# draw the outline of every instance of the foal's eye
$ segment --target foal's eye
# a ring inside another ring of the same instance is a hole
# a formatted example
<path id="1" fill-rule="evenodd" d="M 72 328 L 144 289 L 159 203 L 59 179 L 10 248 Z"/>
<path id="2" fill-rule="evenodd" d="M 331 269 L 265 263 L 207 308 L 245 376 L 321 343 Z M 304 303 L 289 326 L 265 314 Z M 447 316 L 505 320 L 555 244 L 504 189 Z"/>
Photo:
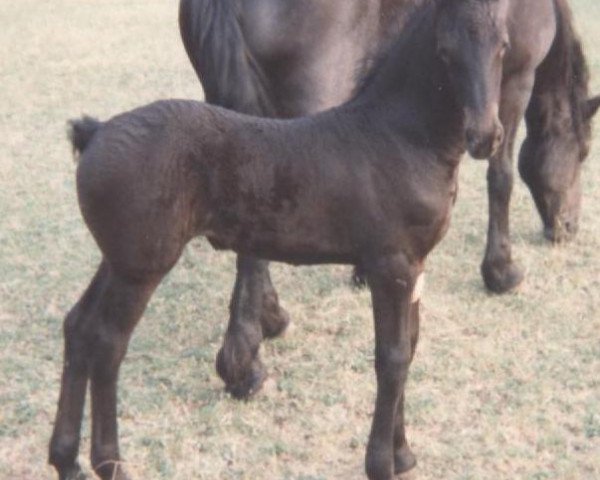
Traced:
<path id="1" fill-rule="evenodd" d="M 437 52 L 438 56 L 445 64 L 449 64 L 450 62 L 450 56 L 449 52 L 446 48 L 440 47 Z"/>

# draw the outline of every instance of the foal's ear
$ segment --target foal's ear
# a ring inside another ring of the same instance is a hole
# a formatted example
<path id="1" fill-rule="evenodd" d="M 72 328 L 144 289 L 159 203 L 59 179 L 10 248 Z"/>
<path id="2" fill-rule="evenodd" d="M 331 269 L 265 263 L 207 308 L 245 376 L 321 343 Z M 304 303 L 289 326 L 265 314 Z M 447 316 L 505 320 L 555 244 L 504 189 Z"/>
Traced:
<path id="1" fill-rule="evenodd" d="M 600 107 L 600 95 L 587 99 L 584 105 L 584 114 L 586 119 L 591 119 L 597 112 Z"/>

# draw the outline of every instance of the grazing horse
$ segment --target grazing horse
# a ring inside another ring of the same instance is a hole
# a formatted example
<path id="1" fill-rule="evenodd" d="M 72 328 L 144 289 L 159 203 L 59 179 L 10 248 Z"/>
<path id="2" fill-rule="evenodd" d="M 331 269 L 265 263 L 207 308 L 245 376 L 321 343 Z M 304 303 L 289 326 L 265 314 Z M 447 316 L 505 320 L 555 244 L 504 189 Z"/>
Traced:
<path id="1" fill-rule="evenodd" d="M 71 139 L 78 156 L 77 189 L 81 213 L 103 256 L 92 282 L 64 320 L 65 354 L 60 394 L 49 459 L 63 480 L 81 478 L 77 458 L 87 382 L 91 383 L 91 463 L 102 480 L 128 478 L 120 462 L 116 410 L 118 372 L 131 335 L 157 285 L 178 260 L 185 245 L 196 236 L 205 236 L 216 249 L 229 249 L 248 256 L 297 264 L 343 263 L 361 267 L 372 294 L 375 335 L 376 404 L 366 455 L 366 471 L 370 480 L 386 480 L 414 466 L 415 459 L 407 443 L 404 426 L 404 386 L 418 338 L 420 289 L 425 259 L 446 232 L 456 195 L 458 166 L 467 144 L 467 132 L 481 144 L 481 154 L 489 154 L 502 135 L 498 112 L 503 57 L 508 45 L 507 2 L 500 0 L 432 0 L 414 10 L 398 38 L 383 50 L 349 102 L 315 116 L 289 120 L 260 119 L 194 101 L 172 100 L 156 102 L 101 122 L 88 118 L 72 122 Z M 242 326 L 245 336 L 231 336 L 232 351 L 249 353 L 242 365 L 252 359 L 262 334 L 258 315 Z M 252 282 L 241 287 L 245 295 L 256 297 Z"/>
<path id="2" fill-rule="evenodd" d="M 430 0 L 180 0 L 180 30 L 187 53 L 202 84 L 207 102 L 242 112 L 265 117 L 291 117 L 312 114 L 346 101 L 354 88 L 356 65 L 371 60 L 373 51 L 389 42 L 404 27 L 411 11 Z M 564 240 L 576 232 L 580 206 L 580 169 L 589 149 L 591 118 L 600 104 L 600 96 L 588 101 L 588 73 L 580 42 L 574 33 L 570 10 L 565 0 L 512 0 L 502 2 L 509 18 L 508 47 L 504 60 L 499 113 L 506 137 L 490 160 L 488 173 L 489 213 L 488 241 L 481 269 L 486 288 L 499 293 L 514 289 L 523 279 L 522 269 L 512 260 L 509 232 L 509 204 L 513 182 L 513 147 L 518 124 L 526 111 L 527 135 L 519 157 L 519 170 L 530 190 L 543 221 L 545 236 L 554 241 Z M 281 308 L 270 278 L 267 261 L 246 257 L 238 261 L 237 279 L 231 302 L 231 314 L 227 336 L 244 335 L 241 325 L 254 322 L 253 315 L 259 315 L 264 337 L 275 336 L 284 330 L 289 321 L 287 313 Z M 258 355 L 252 359 L 251 371 L 240 372 L 223 364 L 225 358 L 219 354 L 217 368 L 229 391 L 236 397 L 244 398 L 258 390 L 266 374 Z M 476 127 L 468 131 L 470 153 L 477 157 L 487 157 L 490 149 L 478 136 Z M 256 292 L 256 296 L 242 295 L 247 291 Z"/>

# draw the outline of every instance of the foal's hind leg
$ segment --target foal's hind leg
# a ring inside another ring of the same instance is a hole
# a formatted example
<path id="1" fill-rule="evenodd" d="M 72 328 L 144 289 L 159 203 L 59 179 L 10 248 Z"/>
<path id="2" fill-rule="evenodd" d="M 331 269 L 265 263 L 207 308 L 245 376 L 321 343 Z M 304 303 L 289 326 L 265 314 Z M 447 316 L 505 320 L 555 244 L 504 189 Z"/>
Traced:
<path id="1" fill-rule="evenodd" d="M 106 274 L 106 267 L 101 264 L 89 287 L 81 298 L 68 314 L 64 322 L 64 359 L 60 395 L 54 428 L 50 444 L 49 455 L 49 461 L 58 471 L 60 480 L 74 480 L 82 477 L 80 468 L 76 460 L 78 454 L 81 424 L 88 377 L 87 341 L 83 333 L 90 323 L 90 315 L 95 307 L 96 298 L 105 280 Z"/>
<path id="2" fill-rule="evenodd" d="M 489 224 L 486 251 L 481 270 L 486 287 L 493 292 L 502 293 L 512 290 L 522 282 L 524 275 L 523 269 L 512 259 L 509 226 L 509 208 L 511 194 L 513 186 L 513 161 L 514 143 L 518 125 L 523 116 L 533 88 L 534 72 L 530 70 L 515 74 L 503 83 L 501 95 L 500 119 L 505 129 L 505 138 L 497 153 L 490 159 L 487 178 L 488 182 L 489 210 Z"/>
<path id="3" fill-rule="evenodd" d="M 277 296 L 271 284 L 268 272 L 268 263 L 251 257 L 237 256 L 237 276 L 230 307 L 230 319 L 225 337 L 224 343 L 217 356 L 217 371 L 226 384 L 226 389 L 236 398 L 247 398 L 258 390 L 266 377 L 266 371 L 259 357 L 258 351 L 263 337 L 276 336 L 284 330 L 289 321 L 286 314 L 277 303 Z"/>
<path id="4" fill-rule="evenodd" d="M 119 368 L 126 353 L 130 337 L 162 275 L 143 280 L 131 281 L 110 270 L 107 275 L 105 286 L 98 299 L 92 324 L 88 331 L 90 341 L 89 348 L 89 359 L 92 418 L 92 430 L 91 463 L 97 475 L 103 480 L 124 480 L 128 478 L 121 465 L 118 442 L 117 411 L 117 384 Z"/>
<path id="5" fill-rule="evenodd" d="M 106 263 L 102 263 L 92 283 L 80 301 L 69 314 L 65 322 L 65 356 L 62 385 L 56 422 L 50 446 L 50 461 L 58 470 L 60 479 L 76 479 L 80 473 L 76 460 L 87 377 L 91 379 L 92 411 L 92 466 L 102 480 L 125 480 L 127 476 L 121 466 L 118 446 L 116 410 L 116 386 L 119 366 L 125 354 L 130 336 L 159 280 L 156 276 L 146 281 L 140 280 L 133 282 L 120 277 Z"/>

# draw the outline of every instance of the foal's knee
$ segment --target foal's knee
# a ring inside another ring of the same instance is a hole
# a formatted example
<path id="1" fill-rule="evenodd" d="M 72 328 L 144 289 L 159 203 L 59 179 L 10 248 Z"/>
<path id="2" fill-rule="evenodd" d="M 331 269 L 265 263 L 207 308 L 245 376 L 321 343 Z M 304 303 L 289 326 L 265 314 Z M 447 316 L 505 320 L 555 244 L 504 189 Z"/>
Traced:
<path id="1" fill-rule="evenodd" d="M 378 350 L 376 353 L 375 364 L 376 371 L 382 382 L 392 388 L 397 388 L 406 378 L 412 355 L 410 346 L 401 345 Z"/>

